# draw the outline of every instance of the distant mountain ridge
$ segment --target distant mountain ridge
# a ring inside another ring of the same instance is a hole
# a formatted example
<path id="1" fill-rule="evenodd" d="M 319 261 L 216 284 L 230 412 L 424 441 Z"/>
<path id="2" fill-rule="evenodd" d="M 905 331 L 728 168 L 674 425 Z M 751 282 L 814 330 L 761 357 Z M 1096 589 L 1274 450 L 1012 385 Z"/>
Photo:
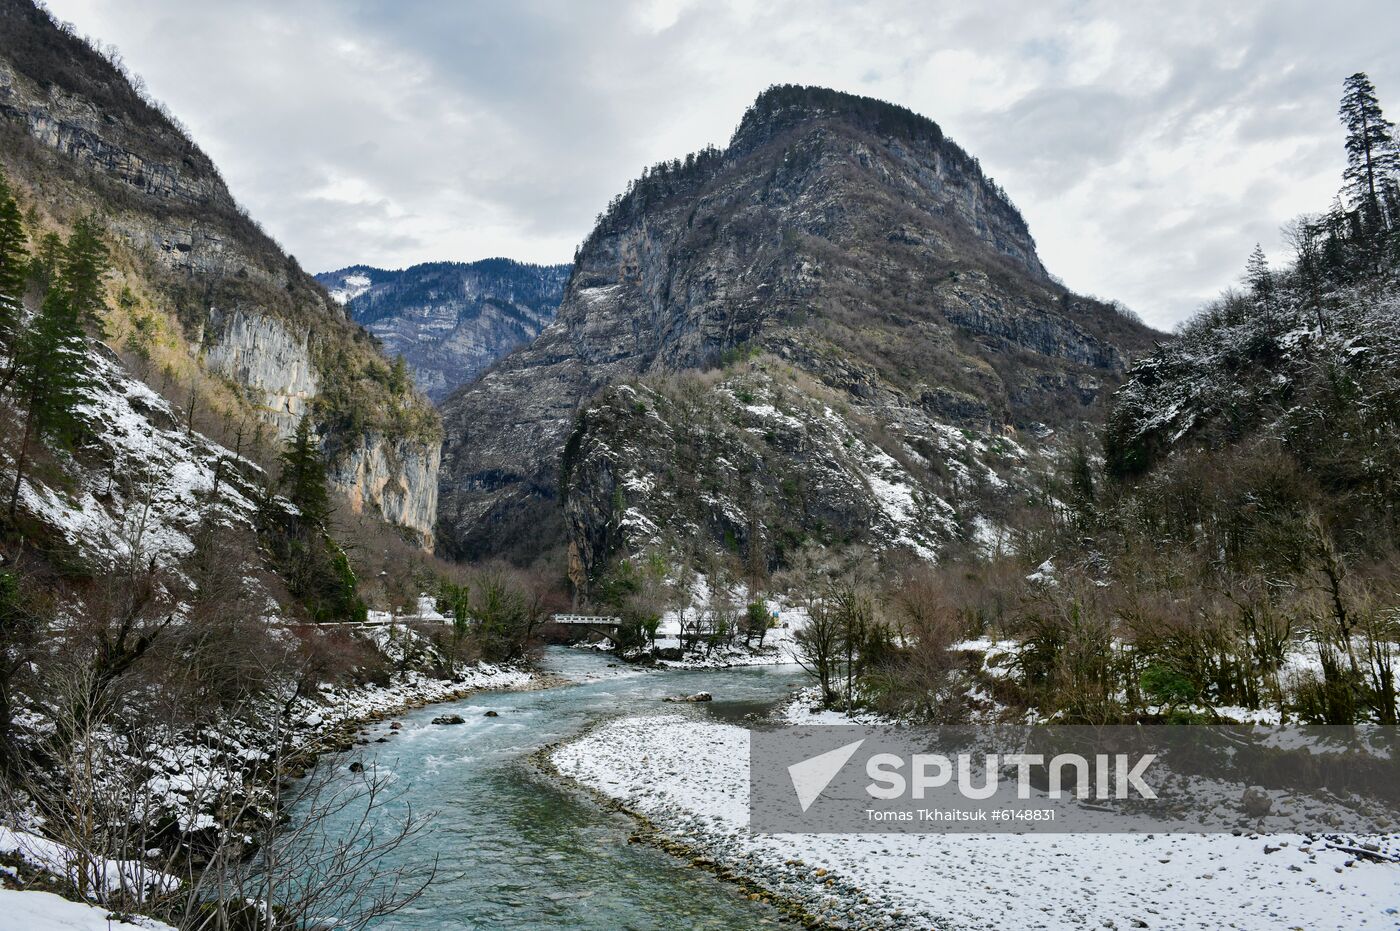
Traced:
<path id="1" fill-rule="evenodd" d="M 533 339 L 555 316 L 570 266 L 528 264 L 505 258 L 491 258 L 470 263 L 430 262 L 395 271 L 360 264 L 315 276 L 351 317 L 379 338 L 387 355 L 404 357 L 419 389 L 438 403 L 510 352 Z"/>

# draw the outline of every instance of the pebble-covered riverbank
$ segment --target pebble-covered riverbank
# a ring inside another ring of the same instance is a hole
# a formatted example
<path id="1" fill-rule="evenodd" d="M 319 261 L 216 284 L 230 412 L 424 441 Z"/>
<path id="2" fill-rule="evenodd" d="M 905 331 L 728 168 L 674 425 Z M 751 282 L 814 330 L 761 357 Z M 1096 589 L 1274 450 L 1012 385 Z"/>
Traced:
<path id="1" fill-rule="evenodd" d="M 728 726 L 700 724 L 693 715 L 664 718 L 641 718 L 607 722 L 566 743 L 544 747 L 533 756 L 537 765 L 565 783 L 588 794 L 605 807 L 631 815 L 638 827 L 630 842 L 647 843 L 736 885 L 751 899 L 774 906 L 783 922 L 807 928 L 849 929 L 853 931 L 898 931 L 931 927 L 932 915 L 888 899 L 879 889 L 866 889 L 845 880 L 824 866 L 793 857 L 778 858 L 765 851 L 744 848 L 725 817 L 694 811 L 682 804 L 665 800 L 663 791 L 644 789 L 635 794 L 618 792 L 625 784 L 620 780 L 591 778 L 578 755 L 597 740 L 614 738 L 620 725 L 635 723 L 647 729 L 652 722 L 666 721 L 665 727 Z M 708 802 L 724 806 L 730 816 L 747 803 L 746 796 L 719 789 Z M 727 760 L 701 756 L 705 766 L 722 766 Z M 700 752 L 717 749 L 717 742 L 701 740 Z M 652 762 L 647 753 L 638 760 L 644 767 Z M 677 776 L 678 770 L 667 769 L 668 775 Z"/>
<path id="2" fill-rule="evenodd" d="M 1400 929 L 1400 864 L 1371 863 L 1303 836 L 1066 834 L 1009 835 L 917 834 L 753 835 L 747 829 L 747 730 L 690 715 L 617 718 L 550 752 L 556 771 L 643 819 L 644 829 L 658 832 L 654 842 L 723 876 L 729 875 L 788 905 L 806 924 L 845 928 L 1063 928 L 1278 929 Z"/>

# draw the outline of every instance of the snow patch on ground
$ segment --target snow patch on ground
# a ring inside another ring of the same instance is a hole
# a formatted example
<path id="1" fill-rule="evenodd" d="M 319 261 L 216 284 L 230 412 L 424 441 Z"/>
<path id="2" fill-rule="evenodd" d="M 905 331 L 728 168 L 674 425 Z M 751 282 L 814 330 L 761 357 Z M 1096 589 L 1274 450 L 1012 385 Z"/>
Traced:
<path id="1" fill-rule="evenodd" d="M 775 716 L 780 722 L 793 725 L 846 725 L 853 724 L 890 725 L 894 722 L 873 713 L 861 711 L 845 712 L 822 707 L 820 687 L 810 686 L 799 691 L 776 712 Z"/>
<path id="2" fill-rule="evenodd" d="M 86 880 L 85 885 L 93 888 L 95 898 L 101 893 L 115 893 L 125 890 L 142 890 L 156 893 L 173 891 L 181 884 L 178 878 L 153 869 L 140 861 L 104 859 L 95 861 L 60 843 L 29 833 L 0 826 L 0 854 L 15 855 L 42 871 L 76 884 L 80 878 Z"/>
<path id="3" fill-rule="evenodd" d="M 783 413 L 770 403 L 744 405 L 744 409 L 749 413 L 763 420 L 771 420 L 791 429 L 800 431 L 805 429 L 804 422 L 795 417 Z"/>
<path id="4" fill-rule="evenodd" d="M 620 284 L 596 287 L 582 288 L 577 291 L 577 295 L 591 305 L 599 303 L 606 300 L 619 290 Z"/>
<path id="5" fill-rule="evenodd" d="M 648 817 L 664 831 L 778 893 L 820 907 L 833 894 L 825 879 L 837 878 L 836 888 L 859 887 L 859 895 L 844 894 L 846 905 L 870 897 L 860 916 L 875 919 L 901 909 L 909 927 L 1021 928 L 1140 927 L 1171 929 L 1396 928 L 1400 897 L 1400 866 L 1357 862 L 1341 851 L 1310 845 L 1302 836 L 1162 835 L 995 835 L 969 834 L 753 835 L 747 829 L 748 730 L 679 716 L 618 719 L 555 751 L 551 758 L 560 772 Z"/>
<path id="6" fill-rule="evenodd" d="M 921 559 L 936 561 L 940 536 L 948 536 L 952 529 L 944 518 L 951 510 L 944 501 L 935 497 L 926 504 L 919 501 L 915 493 L 915 482 L 901 464 L 887 453 L 877 447 L 860 444 L 867 455 L 862 471 L 876 503 L 893 530 L 893 542 L 913 550 Z"/>
<path id="7" fill-rule="evenodd" d="M 52 893 L 34 890 L 0 889 L 0 911 L 4 927 L 21 931 L 176 931 L 170 925 L 147 918 L 134 917 L 127 920 L 113 917 L 108 909 L 64 899 Z"/>
<path id="8" fill-rule="evenodd" d="M 372 284 L 371 279 L 363 273 L 353 273 L 343 277 L 341 286 L 329 291 L 330 297 L 339 304 L 344 305 L 355 298 L 367 292 Z"/>

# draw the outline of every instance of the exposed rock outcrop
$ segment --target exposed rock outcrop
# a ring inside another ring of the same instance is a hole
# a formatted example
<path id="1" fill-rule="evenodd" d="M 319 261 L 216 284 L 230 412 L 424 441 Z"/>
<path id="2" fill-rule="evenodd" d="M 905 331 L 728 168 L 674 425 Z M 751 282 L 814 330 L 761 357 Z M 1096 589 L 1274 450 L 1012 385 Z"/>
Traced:
<path id="1" fill-rule="evenodd" d="M 262 394 L 261 414 L 284 436 L 292 434 L 301 418 L 307 414 L 318 389 L 318 379 L 311 358 L 308 333 L 294 335 L 282 321 L 272 317 L 236 310 L 226 313 L 213 310 L 210 315 L 210 339 L 204 353 L 205 364 L 212 370 Z"/>
<path id="2" fill-rule="evenodd" d="M 836 544 L 868 538 L 926 549 L 957 533 L 944 509 L 960 495 L 949 430 L 988 451 L 1006 431 L 1036 435 L 1096 418 L 1103 390 L 1117 383 L 1131 354 L 1149 345 L 1152 331 L 1107 305 L 1071 294 L 1045 273 L 1025 223 L 1002 191 L 930 120 L 889 104 L 818 88 L 778 87 L 761 94 L 724 151 L 711 149 L 644 173 L 608 210 L 579 251 L 556 320 L 534 341 L 444 404 L 446 433 L 439 529 L 442 551 L 460 557 L 504 553 L 522 558 L 565 539 L 595 576 L 617 552 L 633 551 L 661 534 L 736 548 L 750 491 L 778 503 L 784 487 L 811 489 L 791 524 L 795 533 Z M 677 431 L 688 432 L 698 416 L 737 426 L 687 444 L 702 451 L 678 485 L 664 481 Z M 899 464 L 901 530 L 876 528 L 886 459 Z M 801 428 L 763 422 L 736 390 L 763 391 L 770 407 L 781 400 Z M 678 374 L 721 368 L 687 409 Z M 633 415 L 605 388 L 624 384 L 637 393 Z M 828 448 L 832 436 L 870 453 L 842 458 Z M 842 479 L 848 491 L 828 496 L 820 489 Z M 996 463 L 982 462 L 969 472 L 983 478 Z M 535 532 L 523 548 L 515 531 L 524 526 Z M 764 381 L 751 390 L 737 385 L 750 376 Z"/>
<path id="3" fill-rule="evenodd" d="M 412 532 L 420 546 L 431 550 L 438 497 L 438 472 L 440 461 L 440 446 L 411 440 L 393 439 L 376 434 L 362 436 L 360 443 L 338 456 L 331 473 L 331 478 L 345 490 L 349 505 L 354 512 L 376 511 L 393 524 Z"/>

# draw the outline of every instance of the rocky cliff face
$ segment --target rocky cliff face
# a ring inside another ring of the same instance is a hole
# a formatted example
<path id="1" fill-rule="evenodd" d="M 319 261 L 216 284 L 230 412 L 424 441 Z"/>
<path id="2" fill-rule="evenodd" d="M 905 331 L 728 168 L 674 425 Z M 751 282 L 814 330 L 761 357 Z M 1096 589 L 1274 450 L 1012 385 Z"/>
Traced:
<path id="1" fill-rule="evenodd" d="M 301 418 L 309 412 L 318 388 L 318 378 L 311 358 L 307 334 L 295 335 L 280 320 L 239 309 L 226 313 L 214 309 L 210 315 L 210 327 L 204 361 L 209 368 L 261 394 L 260 413 L 284 436 L 292 434 Z"/>
<path id="2" fill-rule="evenodd" d="M 245 403 L 284 436 L 303 414 L 313 416 L 327 449 L 344 456 L 360 448 L 373 469 L 337 460 L 332 469 L 351 504 L 414 522 L 406 526 L 426 541 L 432 539 L 434 494 L 424 472 L 437 461 L 438 429 L 426 401 L 394 385 L 389 366 L 366 333 L 237 206 L 212 162 L 160 108 L 142 97 L 119 69 L 26 0 L 0 0 L 0 166 L 36 209 L 36 226 L 61 231 L 79 215 L 95 211 L 106 222 L 115 251 L 114 312 L 128 315 L 124 349 L 143 356 L 155 347 L 145 342 L 153 329 L 166 333 L 177 348 L 165 361 L 200 359 L 206 371 L 231 383 L 229 397 Z M 404 475 L 379 474 L 410 462 Z"/>
<path id="3" fill-rule="evenodd" d="M 400 438 L 396 439 L 378 434 L 368 434 L 356 445 L 339 457 L 331 473 L 331 479 L 347 490 L 346 496 L 351 507 L 357 513 L 367 510 L 378 511 L 386 520 L 411 533 L 417 542 L 428 550 L 433 546 L 432 529 L 436 518 L 440 447 Z"/>
<path id="4" fill-rule="evenodd" d="M 1095 418 L 1105 388 L 1116 384 L 1130 355 L 1149 343 L 1152 332 L 1106 305 L 1071 294 L 1045 274 L 1024 221 L 1001 190 L 929 120 L 888 104 L 817 88 L 780 87 L 766 91 L 746 113 L 727 150 L 707 150 L 647 172 L 613 203 L 579 252 L 557 318 L 538 338 L 444 405 L 446 435 L 439 531 L 444 551 L 460 556 L 509 551 L 512 528 L 557 528 L 595 576 L 614 555 L 648 545 L 646 524 L 731 547 L 749 496 L 780 503 L 784 488 L 807 489 L 792 541 L 867 542 L 927 552 L 976 530 L 970 512 L 948 515 L 967 445 L 981 458 L 967 473 L 988 486 L 986 453 L 1007 435 L 1040 436 Z M 668 468 L 667 434 L 707 414 L 646 398 L 675 396 L 686 373 L 716 370 L 702 406 L 746 436 L 748 470 L 720 449 L 697 458 L 673 486 L 654 479 Z M 729 384 L 753 377 L 773 384 L 743 389 L 802 427 L 756 414 Z M 904 523 L 871 520 L 897 498 Z M 619 384 L 639 393 L 631 415 L 619 404 Z M 967 440 L 954 451 L 940 441 L 954 433 Z M 658 494 L 672 503 L 671 517 L 662 520 Z M 831 440 L 861 455 L 835 456 Z M 894 481 L 887 458 L 908 474 Z M 768 541 L 769 558 L 781 560 L 780 547 Z"/>
<path id="5" fill-rule="evenodd" d="M 569 270 L 568 266 L 541 266 L 496 258 L 470 263 L 427 263 L 396 271 L 357 265 L 315 276 L 356 320 L 379 339 L 387 355 L 404 357 L 420 390 L 437 403 L 520 345 L 533 340 L 554 317 Z"/>

